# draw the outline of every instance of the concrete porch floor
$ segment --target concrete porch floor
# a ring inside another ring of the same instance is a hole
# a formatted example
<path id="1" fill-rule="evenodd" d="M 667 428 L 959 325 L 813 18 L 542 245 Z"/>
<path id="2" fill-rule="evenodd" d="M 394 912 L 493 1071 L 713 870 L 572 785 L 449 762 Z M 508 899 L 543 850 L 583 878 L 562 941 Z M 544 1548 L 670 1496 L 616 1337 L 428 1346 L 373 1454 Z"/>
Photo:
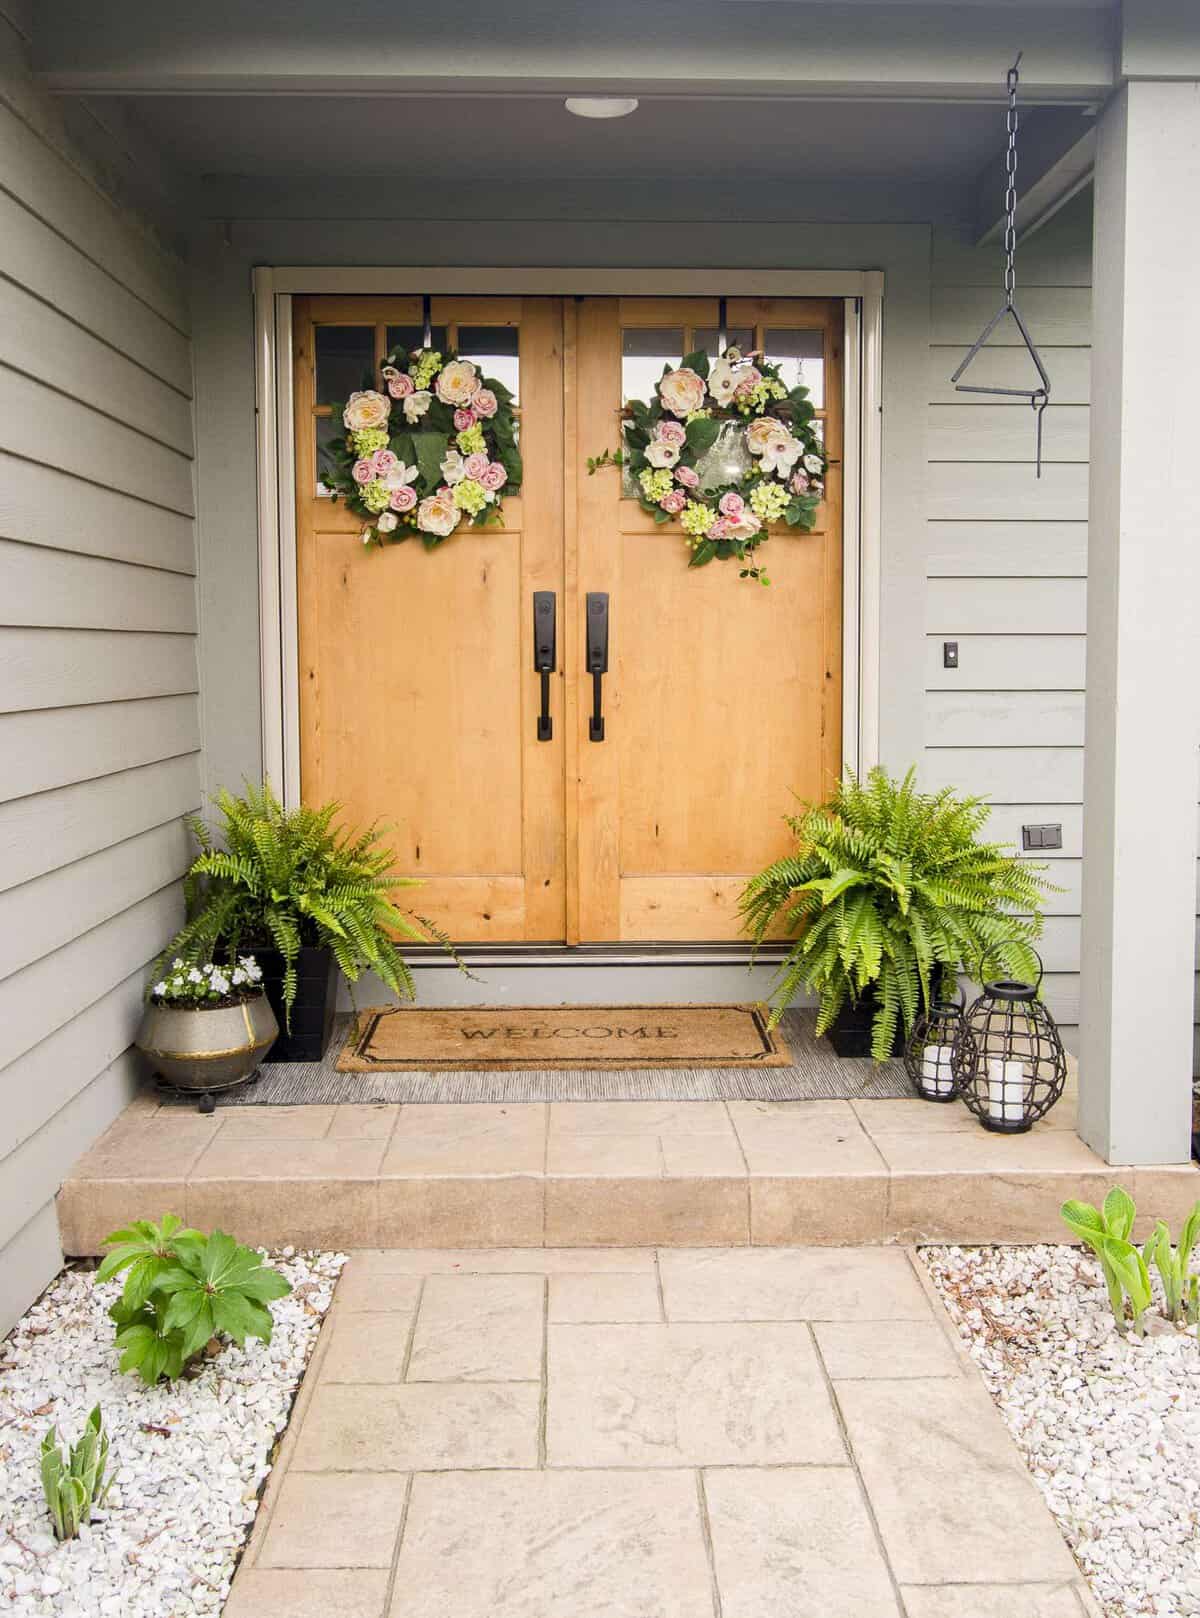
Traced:
<path id="1" fill-rule="evenodd" d="M 632 1618 L 1082 1618 L 1100 1612 L 914 1254 L 900 1250 L 641 1249 L 373 1252 L 353 1255 L 339 1285 L 225 1611 L 226 1618 L 581 1618 L 600 1613 Z"/>
<path id="2" fill-rule="evenodd" d="M 205 1117 L 147 1094 L 137 1099 L 72 1169 L 57 1199 L 63 1246 L 68 1255 L 95 1254 L 106 1234 L 129 1220 L 173 1211 L 203 1229 L 219 1225 L 250 1243 L 346 1249 L 500 1247 L 852 1245 L 1062 1240 L 1058 1206 L 1069 1196 L 1099 1203 L 1115 1180 L 1129 1188 L 1147 1221 L 1165 1218 L 1173 1229 L 1200 1195 L 1200 1171 L 1193 1165 L 1109 1168 L 1076 1137 L 1072 1094 L 1033 1132 L 1015 1137 L 987 1134 L 961 1104 L 933 1105 L 920 1101 L 628 1102 L 365 1106 L 235 1107 Z"/>

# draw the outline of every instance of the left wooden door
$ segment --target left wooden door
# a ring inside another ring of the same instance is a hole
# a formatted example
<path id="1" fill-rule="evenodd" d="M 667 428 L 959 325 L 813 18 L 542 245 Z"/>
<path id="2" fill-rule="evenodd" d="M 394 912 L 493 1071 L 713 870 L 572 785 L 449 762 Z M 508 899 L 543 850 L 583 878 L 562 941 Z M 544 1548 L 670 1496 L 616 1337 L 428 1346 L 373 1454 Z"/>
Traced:
<path id="1" fill-rule="evenodd" d="M 339 799 L 348 823 L 380 822 L 393 849 L 396 870 L 424 884 L 399 899 L 460 942 L 559 941 L 566 936 L 562 678 L 551 679 L 553 737 L 537 739 L 539 677 L 533 667 L 533 592 L 554 591 L 562 632 L 564 571 L 561 300 L 442 297 L 432 299 L 435 345 L 455 348 L 509 385 L 517 396 L 524 479 L 522 493 L 503 502 L 503 527 L 470 530 L 429 556 L 416 536 L 380 552 L 363 550 L 360 521 L 322 493 L 317 448 L 339 430 L 329 401 L 344 398 L 398 345 L 419 346 L 422 333 L 421 299 L 412 297 L 302 297 L 294 299 L 301 790 L 305 803 Z"/>

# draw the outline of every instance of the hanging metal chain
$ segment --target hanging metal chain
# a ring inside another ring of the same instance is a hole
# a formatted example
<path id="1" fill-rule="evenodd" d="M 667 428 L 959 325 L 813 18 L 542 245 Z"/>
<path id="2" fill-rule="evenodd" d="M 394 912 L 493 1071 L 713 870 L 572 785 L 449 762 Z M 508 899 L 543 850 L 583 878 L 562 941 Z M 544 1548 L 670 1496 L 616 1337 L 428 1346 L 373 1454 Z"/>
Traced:
<path id="1" fill-rule="evenodd" d="M 1018 159 L 1017 140 L 1019 121 L 1017 106 L 1017 94 L 1019 82 L 1019 66 L 1023 53 L 1019 53 L 1007 74 L 1008 106 L 1006 118 L 1007 142 L 1005 161 L 1006 184 L 1005 197 L 1005 270 L 1004 279 L 1006 306 L 1012 308 L 1015 292 L 1016 214 L 1016 183 Z"/>

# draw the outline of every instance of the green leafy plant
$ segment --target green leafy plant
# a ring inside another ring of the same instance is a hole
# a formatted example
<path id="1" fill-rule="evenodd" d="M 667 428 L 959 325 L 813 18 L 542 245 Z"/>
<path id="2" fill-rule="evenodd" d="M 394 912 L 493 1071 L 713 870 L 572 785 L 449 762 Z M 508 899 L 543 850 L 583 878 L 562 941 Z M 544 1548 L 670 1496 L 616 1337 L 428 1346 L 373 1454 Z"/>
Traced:
<path id="1" fill-rule="evenodd" d="M 1160 1219 L 1140 1251 L 1130 1240 L 1136 1216 L 1134 1200 L 1119 1186 L 1109 1192 L 1101 1209 L 1080 1201 L 1067 1201 L 1059 1211 L 1068 1228 L 1094 1251 L 1101 1264 L 1112 1310 L 1119 1327 L 1125 1330 L 1127 1299 L 1138 1334 L 1145 1332 L 1144 1317 L 1154 1301 L 1150 1267 L 1157 1269 L 1163 1289 L 1166 1316 L 1175 1323 L 1200 1321 L 1200 1283 L 1190 1270 L 1191 1256 L 1200 1238 L 1200 1201 L 1193 1207 L 1184 1222 L 1178 1244 L 1172 1244 L 1168 1226 Z"/>
<path id="2" fill-rule="evenodd" d="M 102 1506 L 112 1480 L 107 1471 L 109 1440 L 103 1429 L 101 1410 L 97 1404 L 87 1418 L 82 1435 L 65 1456 L 59 1446 L 57 1427 L 51 1426 L 43 1440 L 40 1452 L 40 1468 L 43 1491 L 56 1536 L 60 1541 L 76 1537 L 81 1524 L 91 1523 L 93 1511 Z"/>
<path id="3" fill-rule="evenodd" d="M 1161 1220 L 1157 1222 L 1148 1246 L 1163 1287 L 1168 1316 L 1176 1323 L 1182 1323 L 1189 1312 L 1194 1313 L 1197 1278 L 1190 1273 L 1191 1255 L 1200 1237 L 1200 1201 L 1190 1211 L 1182 1227 L 1178 1244 L 1172 1244 L 1168 1226 Z"/>
<path id="4" fill-rule="evenodd" d="M 1124 1287 L 1118 1270 L 1111 1260 L 1105 1244 L 1109 1242 L 1127 1243 L 1136 1217 L 1136 1208 L 1132 1198 L 1121 1187 L 1115 1187 L 1107 1194 L 1102 1210 L 1082 1201 L 1069 1200 L 1061 1205 L 1060 1216 L 1071 1231 L 1095 1253 L 1100 1262 L 1113 1315 L 1120 1328 L 1124 1329 L 1126 1320 Z"/>
<path id="5" fill-rule="evenodd" d="M 153 983 L 169 960 L 191 967 L 219 958 L 234 964 L 246 950 L 276 949 L 284 961 L 283 1000 L 287 1026 L 297 990 L 297 962 L 302 946 L 330 947 L 343 975 L 352 985 L 364 971 L 373 971 L 397 997 L 414 997 L 412 976 L 397 946 L 395 934 L 424 945 L 433 939 L 449 947 L 435 929 L 396 908 L 387 891 L 418 884 L 389 870 L 390 856 L 375 826 L 354 835 L 335 825 L 339 804 L 285 810 L 269 788 L 248 787 L 241 797 L 222 790 L 215 800 L 224 820 L 218 836 L 198 817 L 189 822 L 201 848 L 184 881 L 188 920 L 151 969 Z"/>
<path id="6" fill-rule="evenodd" d="M 942 980 L 978 966 L 984 956 L 1010 974 L 1035 975 L 1038 963 L 1029 942 L 1041 932 L 1042 868 L 1014 857 L 1003 845 L 982 842 L 978 836 L 990 807 L 978 797 L 958 797 L 949 788 L 930 795 L 917 792 L 913 769 L 899 782 L 877 767 L 862 782 L 850 773 L 829 800 L 788 819 L 797 849 L 753 877 L 741 895 L 742 920 L 757 949 L 780 922 L 797 937 L 781 967 L 774 994 L 773 1024 L 803 986 L 820 994 L 817 1034 L 828 1030 L 845 1004 L 875 993 L 871 1054 L 879 1061 L 889 1056 L 899 1022 L 909 1031 L 922 1004 L 927 1006 Z"/>
<path id="7" fill-rule="evenodd" d="M 142 1220 L 105 1238 L 105 1246 L 111 1248 L 96 1273 L 100 1283 L 125 1272 L 123 1295 L 108 1311 L 116 1326 L 121 1371 L 138 1373 L 148 1385 L 177 1378 L 214 1338 L 227 1337 L 241 1346 L 251 1336 L 270 1342 L 273 1322 L 268 1304 L 292 1291 L 282 1274 L 264 1265 L 258 1253 L 218 1229 L 209 1235 L 184 1227 L 177 1217 L 167 1214 L 159 1225 Z"/>

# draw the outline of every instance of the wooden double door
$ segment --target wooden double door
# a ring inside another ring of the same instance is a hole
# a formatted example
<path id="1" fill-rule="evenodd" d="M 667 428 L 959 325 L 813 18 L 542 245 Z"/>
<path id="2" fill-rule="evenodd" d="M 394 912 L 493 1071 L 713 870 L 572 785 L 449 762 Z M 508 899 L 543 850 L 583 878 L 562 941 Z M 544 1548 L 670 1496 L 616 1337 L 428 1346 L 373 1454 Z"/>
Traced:
<path id="1" fill-rule="evenodd" d="M 320 490 L 317 448 L 339 430 L 326 401 L 344 398 L 393 346 L 421 342 L 422 300 L 408 297 L 315 297 L 294 299 L 301 784 L 306 803 L 338 798 L 350 823 L 381 822 L 400 870 L 425 884 L 403 900 L 459 942 L 729 942 L 740 937 L 736 899 L 748 875 L 790 847 L 783 815 L 830 788 L 841 768 L 842 406 L 840 300 L 729 299 L 727 340 L 764 351 L 814 391 L 831 463 L 815 531 L 778 530 L 760 552 L 772 585 L 739 579 L 735 560 L 689 570 L 682 532 L 643 513 L 613 467 L 589 476 L 586 457 L 618 446 L 622 397 L 647 397 L 666 362 L 719 343 L 716 298 L 453 298 L 432 298 L 435 346 L 450 344 L 517 394 L 524 479 L 520 495 L 503 500 L 503 527 L 462 530 L 431 554 L 417 540 L 364 552 L 360 522 Z M 535 669 L 534 592 L 553 593 L 557 636 L 550 739 L 539 739 L 540 677 Z M 588 594 L 608 595 L 608 672 L 602 677 L 603 740 L 590 738 L 594 683 L 585 663 Z"/>

